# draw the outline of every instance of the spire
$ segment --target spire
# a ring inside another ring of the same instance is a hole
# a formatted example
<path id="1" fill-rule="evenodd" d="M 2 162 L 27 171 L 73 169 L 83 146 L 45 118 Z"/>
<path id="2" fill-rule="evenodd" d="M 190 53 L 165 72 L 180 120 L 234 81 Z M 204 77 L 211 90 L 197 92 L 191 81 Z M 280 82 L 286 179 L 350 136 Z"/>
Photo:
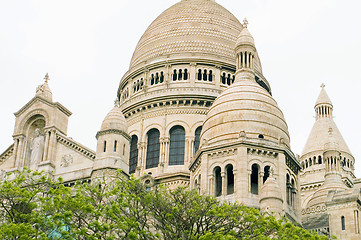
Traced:
<path id="1" fill-rule="evenodd" d="M 47 72 L 44 78 L 44 84 L 38 86 L 36 90 L 36 96 L 42 97 L 43 98 L 51 102 L 52 102 L 52 93 L 48 84 L 48 82 L 50 79 L 48 74 Z"/>
<path id="2" fill-rule="evenodd" d="M 321 91 L 315 104 L 316 119 L 319 119 L 325 117 L 332 118 L 333 105 L 325 90 L 325 84 L 322 83 L 321 86 Z"/>

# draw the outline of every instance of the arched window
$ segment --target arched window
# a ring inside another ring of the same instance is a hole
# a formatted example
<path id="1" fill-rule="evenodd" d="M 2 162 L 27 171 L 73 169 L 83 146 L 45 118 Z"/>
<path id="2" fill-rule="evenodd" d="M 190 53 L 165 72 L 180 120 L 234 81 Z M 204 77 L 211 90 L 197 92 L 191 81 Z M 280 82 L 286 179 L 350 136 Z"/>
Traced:
<path id="1" fill-rule="evenodd" d="M 233 169 L 233 165 L 230 164 L 226 166 L 227 182 L 227 195 L 235 193 L 234 192 L 234 178 Z"/>
<path id="2" fill-rule="evenodd" d="M 206 81 L 207 81 L 207 70 L 204 70 L 203 76 L 203 80 Z"/>
<path id="3" fill-rule="evenodd" d="M 164 80 L 164 77 L 163 70 L 160 74 L 160 82 L 161 84 Z"/>
<path id="4" fill-rule="evenodd" d="M 106 152 L 106 143 L 108 142 L 104 141 L 103 150 L 103 152 Z"/>
<path id="5" fill-rule="evenodd" d="M 258 190 L 259 174 L 259 166 L 257 164 L 253 164 L 252 167 L 251 178 L 250 176 L 251 184 L 251 193 L 254 194 L 258 194 Z"/>
<path id="6" fill-rule="evenodd" d="M 178 70 L 174 69 L 173 74 L 173 81 L 177 80 L 177 71 Z"/>
<path id="7" fill-rule="evenodd" d="M 160 74 L 156 73 L 155 82 L 157 85 L 159 82 L 159 75 Z"/>
<path id="8" fill-rule="evenodd" d="M 130 148 L 129 163 L 129 172 L 130 174 L 135 173 L 136 167 L 137 167 L 138 153 L 138 137 L 136 135 L 132 135 L 131 140 Z"/>
<path id="9" fill-rule="evenodd" d="M 148 142 L 147 140 L 147 145 L 146 164 L 146 168 L 153 168 L 158 166 L 159 162 L 159 157 L 160 147 L 159 138 L 160 134 L 158 130 L 156 129 L 152 129 L 148 131 L 147 136 Z"/>
<path id="10" fill-rule="evenodd" d="M 322 164 L 322 160 L 321 156 L 318 156 L 318 164 Z"/>
<path id="11" fill-rule="evenodd" d="M 221 168 L 219 167 L 215 167 L 214 171 L 215 187 L 215 194 L 216 198 L 217 196 L 221 196 L 222 192 L 222 185 Z"/>
<path id="12" fill-rule="evenodd" d="M 188 71 L 186 68 L 184 71 L 184 79 L 183 77 L 184 80 L 188 80 Z"/>
<path id="13" fill-rule="evenodd" d="M 114 141 L 114 146 L 113 151 L 116 152 L 117 150 L 117 140 Z"/>
<path id="14" fill-rule="evenodd" d="M 270 170 L 270 166 L 265 166 L 264 169 L 263 183 L 265 183 L 265 182 L 269 176 Z"/>
<path id="15" fill-rule="evenodd" d="M 231 85 L 231 76 L 229 73 L 227 76 L 227 85 Z"/>
<path id="16" fill-rule="evenodd" d="M 296 193 L 295 182 L 293 178 L 291 181 L 291 206 L 294 207 L 295 205 Z"/>
<path id="17" fill-rule="evenodd" d="M 194 153 L 196 153 L 198 151 L 200 143 L 200 136 L 202 128 L 202 126 L 198 127 L 195 131 L 194 147 Z"/>
<path id="18" fill-rule="evenodd" d="M 179 69 L 178 74 L 178 80 L 182 80 L 182 69 Z"/>
<path id="19" fill-rule="evenodd" d="M 211 69 L 209 72 L 209 76 L 208 79 L 211 83 L 213 80 L 213 73 Z"/>
<path id="20" fill-rule="evenodd" d="M 291 205 L 291 187 L 290 178 L 289 174 L 286 174 L 286 199 L 288 204 Z"/>
<path id="21" fill-rule="evenodd" d="M 200 80 L 202 80 L 202 74 L 201 69 L 198 69 L 197 79 Z"/>
<path id="22" fill-rule="evenodd" d="M 345 217 L 343 216 L 341 216 L 341 224 L 342 230 L 345 230 Z"/>
<path id="23" fill-rule="evenodd" d="M 226 73 L 223 73 L 221 76 L 221 82 L 222 84 L 226 84 Z"/>
<path id="24" fill-rule="evenodd" d="M 171 128 L 170 133 L 169 157 L 169 165 L 183 165 L 184 163 L 185 142 L 185 131 L 183 127 L 181 126 L 175 126 Z"/>

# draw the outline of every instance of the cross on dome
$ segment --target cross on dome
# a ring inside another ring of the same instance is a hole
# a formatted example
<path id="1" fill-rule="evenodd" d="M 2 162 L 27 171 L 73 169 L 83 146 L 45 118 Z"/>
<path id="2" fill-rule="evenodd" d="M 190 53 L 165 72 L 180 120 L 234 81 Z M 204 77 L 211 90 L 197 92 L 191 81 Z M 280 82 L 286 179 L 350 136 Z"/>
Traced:
<path id="1" fill-rule="evenodd" d="M 248 24 L 248 20 L 245 18 L 244 18 L 242 26 L 245 28 L 247 28 Z"/>
<path id="2" fill-rule="evenodd" d="M 50 80 L 48 73 L 47 72 L 44 78 L 45 79 L 45 83 L 48 83 L 48 80 Z"/>

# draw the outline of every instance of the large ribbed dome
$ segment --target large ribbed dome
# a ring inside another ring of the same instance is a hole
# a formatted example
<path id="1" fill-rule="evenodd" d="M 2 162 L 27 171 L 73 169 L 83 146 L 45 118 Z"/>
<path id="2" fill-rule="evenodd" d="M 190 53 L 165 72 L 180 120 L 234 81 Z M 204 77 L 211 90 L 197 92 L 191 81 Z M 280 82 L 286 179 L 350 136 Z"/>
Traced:
<path id="1" fill-rule="evenodd" d="M 278 107 L 276 102 L 268 92 L 257 84 L 254 80 L 246 79 L 239 79 L 224 91 L 215 101 L 207 114 L 207 118 L 203 126 L 203 131 L 201 137 L 202 141 L 207 140 L 208 144 L 214 144 L 231 143 L 240 136 L 240 132 L 245 131 L 247 138 L 259 139 L 260 141 L 278 143 L 279 139 L 283 139 L 284 143 L 289 146 L 290 141 L 289 137 L 288 128 L 282 112 Z"/>
<path id="2" fill-rule="evenodd" d="M 234 49 L 237 38 L 240 33 L 242 26 L 235 16 L 223 7 L 212 0 L 183 0 L 165 11 L 150 25 L 141 38 L 132 57 L 130 68 L 142 63 L 149 63 L 158 62 L 163 60 L 183 58 L 188 57 L 192 58 L 205 59 L 214 58 L 231 64 L 235 64 L 235 56 Z"/>

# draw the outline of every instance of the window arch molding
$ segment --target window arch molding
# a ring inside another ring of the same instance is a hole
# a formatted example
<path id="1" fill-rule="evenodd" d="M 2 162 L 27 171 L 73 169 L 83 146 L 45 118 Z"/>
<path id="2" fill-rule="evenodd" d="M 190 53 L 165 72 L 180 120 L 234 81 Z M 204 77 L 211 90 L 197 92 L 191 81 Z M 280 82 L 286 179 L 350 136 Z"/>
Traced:
<path id="1" fill-rule="evenodd" d="M 152 129 L 156 129 L 160 132 L 160 136 L 163 136 L 164 134 L 162 130 L 162 126 L 159 124 L 155 123 L 153 124 L 152 124 L 148 126 L 144 129 L 143 134 L 141 139 L 143 139 L 143 142 L 147 142 L 147 133 L 150 132 L 148 131 Z"/>
<path id="2" fill-rule="evenodd" d="M 170 131 L 173 127 L 178 126 L 180 126 L 184 128 L 185 132 L 185 136 L 192 136 L 192 132 L 190 130 L 190 126 L 184 121 L 180 120 L 176 120 L 174 121 L 173 121 L 167 124 L 165 131 L 165 137 L 170 137 Z"/>

